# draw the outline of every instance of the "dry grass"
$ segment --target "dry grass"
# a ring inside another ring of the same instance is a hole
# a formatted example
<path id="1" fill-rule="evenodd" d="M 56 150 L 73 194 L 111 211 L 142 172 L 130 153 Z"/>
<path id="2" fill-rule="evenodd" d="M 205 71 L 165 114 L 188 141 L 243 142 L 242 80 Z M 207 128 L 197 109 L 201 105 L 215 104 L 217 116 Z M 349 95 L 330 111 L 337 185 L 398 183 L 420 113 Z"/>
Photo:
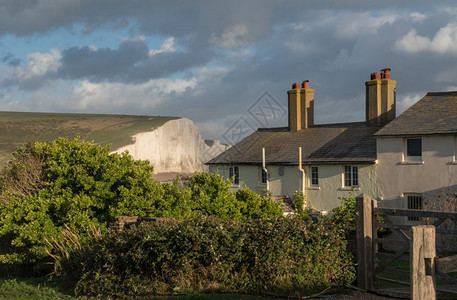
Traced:
<path id="1" fill-rule="evenodd" d="M 58 238 L 52 237 L 49 239 L 45 238 L 45 242 L 47 243 L 48 247 L 46 250 L 47 254 L 53 259 L 54 267 L 54 274 L 58 275 L 61 271 L 61 263 L 63 259 L 69 259 L 70 255 L 73 253 L 81 251 L 83 243 L 80 236 L 72 229 L 67 225 L 65 223 L 62 233 L 62 238 Z M 90 226 L 86 231 L 86 235 L 88 235 L 90 240 L 95 240 L 101 238 L 102 234 L 101 229 L 94 226 Z"/>

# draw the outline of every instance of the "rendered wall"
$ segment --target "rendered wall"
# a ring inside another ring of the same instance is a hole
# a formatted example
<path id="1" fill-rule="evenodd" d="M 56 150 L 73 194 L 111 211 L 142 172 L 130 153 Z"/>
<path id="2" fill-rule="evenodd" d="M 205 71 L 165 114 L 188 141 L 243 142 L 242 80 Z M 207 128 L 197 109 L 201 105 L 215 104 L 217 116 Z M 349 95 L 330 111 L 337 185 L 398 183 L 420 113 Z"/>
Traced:
<path id="1" fill-rule="evenodd" d="M 297 167 L 289 166 L 267 166 L 269 174 L 269 189 L 272 196 L 292 195 L 299 190 L 301 176 Z M 239 185 L 234 185 L 233 190 L 246 186 L 259 193 L 264 192 L 266 189 L 267 185 L 261 183 L 261 165 L 237 165 L 239 169 Z M 229 177 L 229 165 L 210 165 L 209 170 L 212 172 L 218 171 L 225 179 Z M 280 168 L 283 168 L 282 177 L 279 173 Z"/>
<path id="2" fill-rule="evenodd" d="M 307 207 L 321 211 L 329 211 L 339 205 L 341 201 L 339 197 L 357 196 L 363 192 L 373 197 L 377 196 L 376 177 L 376 165 L 353 165 L 358 166 L 359 182 L 359 187 L 355 188 L 349 188 L 343 187 L 343 177 L 344 165 L 314 165 L 319 167 L 319 187 L 309 187 L 309 181 L 310 167 L 305 167 L 306 178 L 305 179 L 305 191 L 307 202 Z M 297 166 L 285 166 L 271 165 L 267 167 L 269 174 L 269 190 L 273 196 L 281 196 L 286 195 L 291 196 L 297 191 L 302 191 L 302 176 Z M 252 165 L 237 165 L 239 169 L 240 184 L 232 189 L 235 190 L 245 185 L 257 192 L 262 192 L 267 186 L 260 183 L 261 177 L 261 171 L 260 166 Z M 210 172 L 217 171 L 226 178 L 229 176 L 228 165 L 210 165 Z M 282 168 L 281 176 L 279 169 Z"/>
<path id="3" fill-rule="evenodd" d="M 415 193 L 422 194 L 424 202 L 433 201 L 437 195 L 443 192 L 453 194 L 457 191 L 457 163 L 455 159 L 456 144 L 454 136 L 426 136 L 422 138 L 422 161 L 413 164 L 403 161 L 403 153 L 405 146 L 404 138 L 377 138 L 377 145 L 378 169 L 378 184 L 379 206 L 392 207 L 407 208 L 407 204 L 404 195 L 408 193 Z"/>
<path id="4" fill-rule="evenodd" d="M 362 192 L 374 198 L 377 196 L 377 189 L 376 184 L 377 180 L 376 173 L 376 165 L 363 165 L 353 164 L 352 166 L 358 166 L 358 174 L 359 186 L 354 188 L 348 187 L 344 187 L 344 165 L 312 165 L 318 167 L 319 175 L 319 187 L 310 186 L 310 167 L 307 168 L 307 186 L 306 190 L 308 202 L 308 207 L 320 211 L 329 211 L 338 206 L 341 202 L 340 197 L 359 196 Z"/>

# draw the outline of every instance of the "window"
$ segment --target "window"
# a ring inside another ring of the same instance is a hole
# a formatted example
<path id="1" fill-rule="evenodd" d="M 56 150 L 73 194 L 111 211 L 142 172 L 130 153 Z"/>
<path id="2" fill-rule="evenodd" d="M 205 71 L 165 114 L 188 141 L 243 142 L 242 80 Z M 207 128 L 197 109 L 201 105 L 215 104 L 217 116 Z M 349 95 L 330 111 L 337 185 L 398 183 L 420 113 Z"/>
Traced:
<path id="1" fill-rule="evenodd" d="M 285 170 L 283 166 L 282 166 L 278 168 L 278 175 L 280 176 L 284 176 Z"/>
<path id="2" fill-rule="evenodd" d="M 358 167 L 356 166 L 345 166 L 344 169 L 344 184 L 347 188 L 348 187 L 358 186 Z"/>
<path id="3" fill-rule="evenodd" d="M 234 181 L 233 184 L 238 185 L 239 183 L 239 170 L 238 166 L 230 166 L 229 169 L 229 176 L 230 178 L 234 177 Z"/>
<path id="4" fill-rule="evenodd" d="M 422 210 L 423 206 L 422 199 L 422 195 L 418 194 L 408 194 L 410 195 L 406 195 L 407 203 L 407 208 L 410 209 L 418 210 Z M 421 219 L 418 217 L 408 217 L 408 220 L 411 221 L 418 221 Z"/>
<path id="5" fill-rule="evenodd" d="M 262 184 L 266 184 L 268 179 L 268 174 L 261 166 L 261 182 Z"/>
<path id="6" fill-rule="evenodd" d="M 413 138 L 415 139 L 406 139 L 406 160 L 413 161 L 421 161 L 422 159 L 422 139 L 418 138 Z"/>
<path id="7" fill-rule="evenodd" d="M 311 167 L 311 185 L 316 186 L 319 184 L 318 179 L 318 167 Z"/>

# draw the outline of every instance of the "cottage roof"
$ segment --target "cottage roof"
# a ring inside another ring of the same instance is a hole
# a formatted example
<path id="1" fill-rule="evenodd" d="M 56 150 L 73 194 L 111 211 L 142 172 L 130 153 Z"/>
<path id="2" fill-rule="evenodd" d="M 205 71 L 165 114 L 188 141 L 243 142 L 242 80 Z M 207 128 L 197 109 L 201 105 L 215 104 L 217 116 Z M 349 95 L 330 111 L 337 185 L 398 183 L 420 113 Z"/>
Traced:
<path id="1" fill-rule="evenodd" d="M 407 110 L 376 133 L 376 136 L 402 136 L 419 135 L 442 134 L 452 134 L 457 133 L 457 91 L 451 92 L 430 92 Z"/>
<path id="2" fill-rule="evenodd" d="M 207 164 L 262 164 L 262 147 L 265 147 L 266 157 L 266 163 L 271 164 L 298 164 L 299 156 L 299 147 L 302 147 L 303 163 L 313 164 L 338 163 L 373 163 L 376 159 L 376 141 L 372 134 L 378 131 L 381 127 L 367 126 L 365 122 L 360 122 L 356 123 L 351 123 L 316 125 L 296 132 L 289 131 L 287 127 L 281 128 L 261 128 L 218 156 L 209 161 Z"/>

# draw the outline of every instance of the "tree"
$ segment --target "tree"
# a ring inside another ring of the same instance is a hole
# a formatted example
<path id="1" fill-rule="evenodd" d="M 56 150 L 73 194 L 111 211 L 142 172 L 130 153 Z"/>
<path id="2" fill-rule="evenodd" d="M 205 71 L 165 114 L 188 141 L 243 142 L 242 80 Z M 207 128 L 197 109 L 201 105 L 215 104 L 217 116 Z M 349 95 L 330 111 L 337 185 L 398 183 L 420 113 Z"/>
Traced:
<path id="1" fill-rule="evenodd" d="M 0 206 L 0 239 L 9 246 L 0 255 L 0 263 L 27 263 L 37 261 L 45 257 L 45 238 L 52 236 L 58 239 L 61 234 L 63 225 L 67 225 L 78 233 L 83 233 L 88 226 L 96 226 L 105 230 L 110 219 L 126 214 L 139 216 L 140 219 L 149 214 L 154 214 L 154 199 L 161 196 L 161 186 L 151 178 L 152 168 L 147 161 L 134 161 L 128 153 L 110 154 L 110 146 L 96 146 L 89 142 L 84 142 L 77 138 L 70 140 L 61 138 L 51 142 L 36 142 L 20 148 L 13 154 L 13 159 L 0 176 L 2 199 Z"/>
<path id="2" fill-rule="evenodd" d="M 199 173 L 191 178 L 188 186 L 179 186 L 179 182 L 160 184 L 151 178 L 153 169 L 147 161 L 135 161 L 128 153 L 110 154 L 110 146 L 97 146 L 89 142 L 84 142 L 77 138 L 70 140 L 61 138 L 51 142 L 39 142 L 31 143 L 19 148 L 13 155 L 13 159 L 0 175 L 0 243 L 4 248 L 0 250 L 0 263 L 40 263 L 46 256 L 46 240 L 52 238 L 57 241 L 62 238 L 63 228 L 69 228 L 77 237 L 78 241 L 84 242 L 91 228 L 98 227 L 105 233 L 109 221 L 121 215 L 139 216 L 139 220 L 145 217 L 170 217 L 181 220 L 194 218 L 203 215 L 212 215 L 222 218 L 240 219 L 245 218 L 263 219 L 282 215 L 279 204 L 268 198 L 260 196 L 248 188 L 244 188 L 236 193 L 230 191 L 232 184 L 230 180 L 224 180 L 219 174 Z"/>

